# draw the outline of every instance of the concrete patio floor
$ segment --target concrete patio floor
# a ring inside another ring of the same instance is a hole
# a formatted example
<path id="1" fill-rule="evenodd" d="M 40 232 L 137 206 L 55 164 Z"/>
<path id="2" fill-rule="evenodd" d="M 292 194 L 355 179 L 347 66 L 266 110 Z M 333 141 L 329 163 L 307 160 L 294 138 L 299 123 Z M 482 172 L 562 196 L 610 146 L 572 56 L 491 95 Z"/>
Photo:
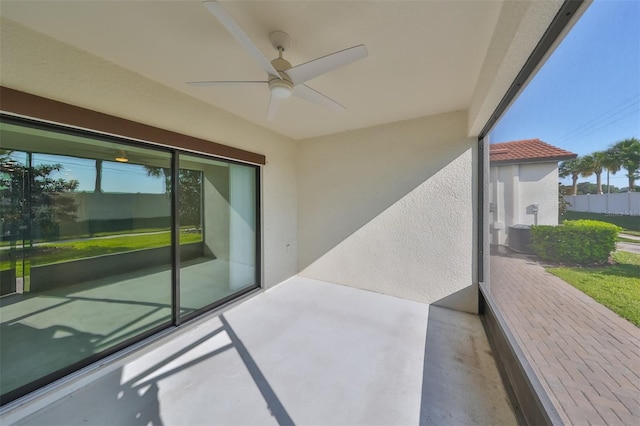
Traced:
<path id="1" fill-rule="evenodd" d="M 533 256 L 521 255 L 504 249 L 493 251 L 490 260 L 490 295 L 500 308 L 500 312 L 533 370 L 547 393 L 562 422 L 566 424 L 638 425 L 640 417 L 640 329 L 564 281 L 546 272 Z"/>
<path id="2" fill-rule="evenodd" d="M 266 292 L 260 293 L 219 314 L 211 314 L 161 338 L 151 349 L 131 353 L 108 368 L 91 372 L 95 380 L 24 418 L 18 419 L 15 412 L 7 412 L 2 420 L 25 425 L 128 424 L 178 425 L 219 424 L 407 425 L 516 424 L 516 419 L 493 358 L 480 318 L 472 315 L 333 284 L 296 277 Z"/>

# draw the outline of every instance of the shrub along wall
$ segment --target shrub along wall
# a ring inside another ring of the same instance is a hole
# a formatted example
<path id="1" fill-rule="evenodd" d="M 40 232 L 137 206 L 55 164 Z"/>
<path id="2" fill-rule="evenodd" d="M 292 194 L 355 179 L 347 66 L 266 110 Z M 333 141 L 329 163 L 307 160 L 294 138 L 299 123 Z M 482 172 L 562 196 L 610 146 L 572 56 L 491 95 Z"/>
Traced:
<path id="1" fill-rule="evenodd" d="M 582 264 L 603 264 L 607 262 L 611 252 L 615 250 L 617 235 L 622 229 L 614 224 L 591 220 L 565 220 L 561 226 L 532 226 L 531 231 L 534 252 L 543 259 L 567 263 Z"/>
<path id="2" fill-rule="evenodd" d="M 625 229 L 640 232 L 640 215 L 636 216 L 626 216 L 610 214 L 566 211 L 562 217 L 566 220 L 573 220 L 582 219 L 595 220 L 610 223 L 621 227 Z"/>

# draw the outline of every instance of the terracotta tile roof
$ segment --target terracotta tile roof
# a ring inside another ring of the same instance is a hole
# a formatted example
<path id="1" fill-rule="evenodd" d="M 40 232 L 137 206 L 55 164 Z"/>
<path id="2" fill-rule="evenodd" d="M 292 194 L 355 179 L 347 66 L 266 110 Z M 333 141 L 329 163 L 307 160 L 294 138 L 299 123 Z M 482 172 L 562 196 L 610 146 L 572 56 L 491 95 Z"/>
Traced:
<path id="1" fill-rule="evenodd" d="M 551 145 L 536 139 L 524 140 L 500 143 L 490 144 L 490 163 L 495 164 L 510 163 L 514 164 L 519 163 L 544 162 L 556 162 L 576 158 L 577 154 Z"/>

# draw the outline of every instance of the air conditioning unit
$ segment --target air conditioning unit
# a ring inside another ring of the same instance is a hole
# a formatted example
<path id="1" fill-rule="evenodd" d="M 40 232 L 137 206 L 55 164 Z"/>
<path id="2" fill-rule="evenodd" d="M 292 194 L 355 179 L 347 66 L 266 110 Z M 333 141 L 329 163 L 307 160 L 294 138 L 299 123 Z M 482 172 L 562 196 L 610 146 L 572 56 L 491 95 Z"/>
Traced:
<path id="1" fill-rule="evenodd" d="M 533 253 L 532 243 L 531 238 L 531 229 L 530 225 L 518 224 L 509 227 L 509 233 L 508 237 L 509 243 L 509 248 L 519 253 L 524 253 L 529 254 Z"/>

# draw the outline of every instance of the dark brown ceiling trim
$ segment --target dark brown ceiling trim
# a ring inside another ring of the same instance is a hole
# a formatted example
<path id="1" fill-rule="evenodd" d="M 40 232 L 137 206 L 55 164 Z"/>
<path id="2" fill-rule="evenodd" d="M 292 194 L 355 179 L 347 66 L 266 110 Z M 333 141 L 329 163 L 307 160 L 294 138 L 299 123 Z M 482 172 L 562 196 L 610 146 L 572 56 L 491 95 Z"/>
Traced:
<path id="1" fill-rule="evenodd" d="M 263 155 L 163 129 L 68 104 L 9 88 L 0 86 L 0 109 L 4 112 L 68 126 L 75 127 L 171 147 L 208 154 L 229 159 L 263 165 L 266 164 L 266 157 Z"/>

